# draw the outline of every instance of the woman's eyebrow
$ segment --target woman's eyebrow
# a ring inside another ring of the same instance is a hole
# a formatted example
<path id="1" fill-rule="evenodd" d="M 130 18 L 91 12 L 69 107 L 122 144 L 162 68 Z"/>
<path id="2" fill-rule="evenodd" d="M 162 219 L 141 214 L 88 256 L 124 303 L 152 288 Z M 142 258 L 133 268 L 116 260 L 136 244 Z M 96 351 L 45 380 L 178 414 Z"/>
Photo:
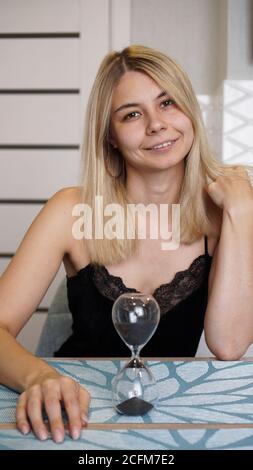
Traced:
<path id="1" fill-rule="evenodd" d="M 127 103 L 122 105 L 113 112 L 116 113 L 122 110 L 123 109 L 129 108 L 137 106 L 139 106 L 139 103 L 134 102 L 132 103 Z M 164 96 L 168 95 L 169 94 L 165 91 L 163 91 L 154 99 L 156 100 Z"/>

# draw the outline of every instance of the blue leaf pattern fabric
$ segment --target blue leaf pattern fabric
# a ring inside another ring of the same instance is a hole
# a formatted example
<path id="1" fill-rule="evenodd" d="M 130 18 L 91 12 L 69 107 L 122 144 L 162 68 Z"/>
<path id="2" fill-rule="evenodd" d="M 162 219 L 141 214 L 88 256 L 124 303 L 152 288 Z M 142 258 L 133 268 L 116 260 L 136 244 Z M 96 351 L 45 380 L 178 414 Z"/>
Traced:
<path id="1" fill-rule="evenodd" d="M 112 407 L 111 394 L 111 381 L 125 361 L 91 360 L 66 360 L 49 360 L 50 364 L 63 374 L 72 377 L 89 390 L 92 396 L 89 423 L 101 423 L 126 424 L 126 429 L 84 429 L 80 441 L 74 441 L 67 436 L 64 443 L 64 449 L 111 449 L 112 444 L 114 449 L 239 449 L 253 449 L 253 428 L 236 428 L 237 424 L 253 425 L 253 364 L 248 361 L 223 362 L 211 360 L 207 361 L 151 361 L 149 364 L 157 380 L 159 389 L 159 403 L 148 415 L 137 417 L 118 415 Z M 0 449 L 33 449 L 60 448 L 50 440 L 41 443 L 31 435 L 22 436 L 17 430 L 0 430 Z M 14 423 L 17 393 L 4 387 L 0 387 L 0 423 Z M 162 428 L 152 429 L 139 429 L 127 428 L 130 423 L 160 423 Z M 202 424 L 202 429 L 168 429 L 173 424 Z M 203 426 L 210 423 L 222 425 L 220 429 L 208 429 Z M 222 424 L 231 424 L 230 428 L 223 429 Z"/>
<path id="2" fill-rule="evenodd" d="M 57 444 L 50 439 L 46 441 L 40 441 L 31 435 L 23 436 L 16 430 L 0 430 L 0 450 L 9 450 L 13 449 L 18 450 L 85 450 L 132 450 L 136 449 L 149 450 L 235 450 L 253 450 L 253 429 L 237 428 L 231 428 L 229 429 L 175 429 L 171 430 L 165 429 L 141 429 L 94 430 L 88 429 L 83 430 L 80 439 L 77 441 L 72 440 L 67 434 L 63 443 Z"/>

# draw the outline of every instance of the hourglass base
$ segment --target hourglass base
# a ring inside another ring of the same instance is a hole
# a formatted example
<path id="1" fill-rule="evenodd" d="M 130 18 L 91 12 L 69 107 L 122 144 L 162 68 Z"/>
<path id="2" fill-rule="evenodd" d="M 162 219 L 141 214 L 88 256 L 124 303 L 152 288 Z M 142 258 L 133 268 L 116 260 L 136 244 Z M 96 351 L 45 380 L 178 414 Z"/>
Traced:
<path id="1" fill-rule="evenodd" d="M 118 413 L 127 415 L 132 416 L 136 416 L 143 415 L 150 411 L 153 407 L 154 406 L 150 403 L 140 398 L 136 397 L 132 397 L 132 398 L 126 400 L 122 402 L 116 406 L 116 409 Z"/>

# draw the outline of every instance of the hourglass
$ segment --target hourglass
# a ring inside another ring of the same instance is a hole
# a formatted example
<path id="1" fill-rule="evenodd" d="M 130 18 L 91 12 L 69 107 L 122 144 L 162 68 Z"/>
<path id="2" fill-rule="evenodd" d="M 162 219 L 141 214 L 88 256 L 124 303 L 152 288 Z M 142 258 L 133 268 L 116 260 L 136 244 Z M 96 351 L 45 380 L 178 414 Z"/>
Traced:
<path id="1" fill-rule="evenodd" d="M 118 413 L 136 416 L 145 414 L 153 408 L 158 398 L 157 384 L 151 371 L 147 365 L 143 363 L 140 357 L 140 352 L 143 347 L 150 339 L 154 333 L 158 325 L 160 317 L 160 309 L 158 304 L 152 296 L 139 293 L 130 292 L 121 295 L 115 302 L 112 309 L 112 319 L 116 330 L 122 339 L 130 349 L 132 353 L 132 357 L 118 373 L 115 377 L 112 383 L 112 394 L 113 404 Z"/>

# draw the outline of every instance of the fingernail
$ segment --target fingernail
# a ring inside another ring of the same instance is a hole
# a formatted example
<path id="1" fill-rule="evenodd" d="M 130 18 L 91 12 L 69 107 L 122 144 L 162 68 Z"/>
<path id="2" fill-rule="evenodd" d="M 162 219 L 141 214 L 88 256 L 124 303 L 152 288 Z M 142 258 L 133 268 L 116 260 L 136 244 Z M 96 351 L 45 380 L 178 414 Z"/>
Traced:
<path id="1" fill-rule="evenodd" d="M 81 415 L 81 419 L 84 424 L 87 424 L 88 420 L 88 416 L 83 412 Z"/>
<path id="2" fill-rule="evenodd" d="M 28 425 L 27 424 L 23 424 L 21 427 L 21 431 L 24 435 L 28 434 L 30 430 Z"/>
<path id="3" fill-rule="evenodd" d="M 40 439 L 41 440 L 47 440 L 48 436 L 45 430 L 40 430 L 38 431 L 38 435 Z"/>
<path id="4" fill-rule="evenodd" d="M 80 431 L 77 427 L 73 427 L 75 428 L 72 428 L 71 433 L 72 439 L 77 440 L 80 436 Z"/>
<path id="5" fill-rule="evenodd" d="M 63 433 L 60 429 L 56 429 L 53 435 L 54 440 L 57 444 L 58 443 L 62 442 L 64 438 Z"/>

